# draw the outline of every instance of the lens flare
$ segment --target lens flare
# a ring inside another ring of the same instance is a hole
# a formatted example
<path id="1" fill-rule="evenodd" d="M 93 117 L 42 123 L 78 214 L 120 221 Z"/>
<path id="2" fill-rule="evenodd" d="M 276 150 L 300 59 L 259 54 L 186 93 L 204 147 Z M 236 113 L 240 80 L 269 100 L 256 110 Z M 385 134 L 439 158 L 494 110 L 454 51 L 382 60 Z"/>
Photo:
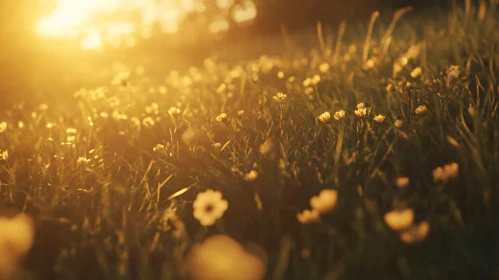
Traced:
<path id="1" fill-rule="evenodd" d="M 220 33 L 229 29 L 229 17 L 238 24 L 250 22 L 256 15 L 256 4 L 250 0 L 239 2 L 232 0 L 218 0 L 214 1 L 198 0 L 87 0 L 53 0 L 54 7 L 50 13 L 38 21 L 36 28 L 41 37 L 78 40 L 83 49 L 98 49 L 106 45 L 119 46 L 124 44 L 133 45 L 137 38 L 147 38 L 155 31 L 171 34 L 179 34 L 184 20 L 188 21 L 190 14 L 202 14 L 208 21 L 201 24 L 208 29 L 198 28 L 198 32 Z M 47 1 L 40 0 L 46 5 Z"/>

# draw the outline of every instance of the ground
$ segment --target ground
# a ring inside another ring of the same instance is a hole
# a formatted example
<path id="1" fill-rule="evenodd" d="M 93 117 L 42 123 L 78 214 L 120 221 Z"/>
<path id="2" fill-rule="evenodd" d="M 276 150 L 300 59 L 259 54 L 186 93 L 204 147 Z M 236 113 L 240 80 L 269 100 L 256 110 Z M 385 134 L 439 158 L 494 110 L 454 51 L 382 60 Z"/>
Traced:
<path id="1" fill-rule="evenodd" d="M 419 15 L 397 22 L 392 32 L 388 22 L 376 21 L 359 29 L 346 25 L 345 35 L 308 36 L 316 41 L 304 46 L 288 45 L 281 55 L 270 55 L 251 60 L 205 60 L 202 64 L 184 71 L 164 73 L 164 79 L 150 79 L 155 65 L 115 67 L 108 82 L 78 90 L 68 98 L 49 96 L 40 102 L 27 99 L 11 104 L 0 115 L 0 152 L 0 207 L 12 213 L 24 212 L 34 219 L 36 234 L 32 248 L 18 264 L 23 275 L 43 279 L 183 279 L 196 268 L 185 260 L 194 245 L 215 234 L 224 234 L 245 245 L 253 261 L 265 264 L 267 279 L 367 279 L 375 275 L 387 279 L 489 279 L 498 277 L 499 251 L 499 104 L 497 60 L 499 43 L 497 11 L 486 3 L 484 7 L 455 8 L 437 16 Z"/>

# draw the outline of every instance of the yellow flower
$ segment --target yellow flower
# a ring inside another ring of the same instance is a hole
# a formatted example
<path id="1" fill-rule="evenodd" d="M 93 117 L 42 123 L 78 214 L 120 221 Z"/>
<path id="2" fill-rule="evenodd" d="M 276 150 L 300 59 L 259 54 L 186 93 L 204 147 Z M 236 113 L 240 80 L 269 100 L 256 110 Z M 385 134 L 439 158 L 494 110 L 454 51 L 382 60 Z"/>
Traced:
<path id="1" fill-rule="evenodd" d="M 311 82 L 312 82 L 313 85 L 317 85 L 321 80 L 321 77 L 318 75 L 314 75 Z"/>
<path id="2" fill-rule="evenodd" d="M 91 160 L 84 157 L 79 157 L 77 160 L 77 164 L 80 165 L 84 165 L 89 163 L 90 161 Z"/>
<path id="3" fill-rule="evenodd" d="M 304 92 L 305 92 L 306 95 L 311 95 L 314 91 L 315 90 L 311 87 L 307 87 Z"/>
<path id="4" fill-rule="evenodd" d="M 406 229 L 413 223 L 414 217 L 414 211 L 411 209 L 405 209 L 401 210 L 396 210 L 389 212 L 384 215 L 384 219 L 388 226 L 392 229 L 396 231 L 400 231 Z"/>
<path id="5" fill-rule="evenodd" d="M 442 167 L 437 167 L 433 172 L 433 178 L 435 182 L 439 181 L 445 183 L 451 179 L 453 179 L 457 177 L 459 171 L 459 167 L 457 163 L 453 162 Z"/>
<path id="6" fill-rule="evenodd" d="M 152 117 L 147 117 L 143 119 L 142 124 L 143 126 L 147 128 L 151 127 L 155 125 L 155 122 Z"/>
<path id="7" fill-rule="evenodd" d="M 334 117 L 334 119 L 338 121 L 342 120 L 345 116 L 345 112 L 344 110 L 340 110 L 336 112 L 333 117 Z"/>
<path id="8" fill-rule="evenodd" d="M 320 213 L 327 213 L 333 211 L 336 206 L 338 198 L 338 192 L 335 190 L 329 189 L 325 189 L 320 192 L 318 196 L 313 196 L 310 200 L 310 204 L 312 208 Z"/>
<path id="9" fill-rule="evenodd" d="M 222 113 L 220 114 L 216 117 L 217 122 L 218 121 L 219 122 L 225 121 L 229 118 L 228 117 L 226 113 Z"/>
<path id="10" fill-rule="evenodd" d="M 361 109 L 365 108 L 365 104 L 362 102 L 361 102 L 356 105 L 356 109 Z"/>
<path id="11" fill-rule="evenodd" d="M 228 207 L 228 202 L 222 199 L 222 193 L 217 191 L 211 190 L 206 191 L 198 194 L 194 203 L 193 204 L 194 211 L 193 216 L 204 226 L 210 226 L 214 224 L 216 220 L 221 218 Z"/>
<path id="12" fill-rule="evenodd" d="M 384 116 L 380 114 L 374 117 L 374 121 L 375 121 L 380 124 L 384 123 L 385 119 L 385 116 Z"/>
<path id="13" fill-rule="evenodd" d="M 396 180 L 396 186 L 399 188 L 406 188 L 409 184 L 410 181 L 408 177 L 398 177 Z"/>
<path id="14" fill-rule="evenodd" d="M 396 128 L 400 128 L 402 127 L 404 122 L 401 120 L 396 120 L 394 124 L 394 125 Z"/>
<path id="15" fill-rule="evenodd" d="M 410 74 L 410 75 L 412 78 L 416 78 L 420 76 L 422 72 L 422 69 L 420 67 L 416 67 Z"/>
<path id="16" fill-rule="evenodd" d="M 168 111 L 168 114 L 174 116 L 179 115 L 180 113 L 180 109 L 176 107 L 170 107 Z"/>
<path id="17" fill-rule="evenodd" d="M 221 144 L 218 142 L 214 143 L 213 142 L 212 146 L 217 149 L 220 149 L 221 148 Z"/>
<path id="18" fill-rule="evenodd" d="M 367 109 L 365 108 L 360 108 L 358 109 L 357 109 L 354 111 L 355 115 L 359 117 L 360 118 L 362 118 L 366 116 L 367 114 Z"/>
<path id="19" fill-rule="evenodd" d="M 154 148 L 153 146 L 153 152 L 158 152 L 165 151 L 165 146 L 161 144 L 157 144 Z"/>
<path id="20" fill-rule="evenodd" d="M 0 150 L 0 160 L 2 160 L 6 161 L 8 158 L 9 154 L 7 150 L 3 151 Z"/>
<path id="21" fill-rule="evenodd" d="M 20 260 L 20 258 L 28 252 L 32 245 L 34 240 L 34 224 L 32 218 L 24 214 L 19 214 L 14 217 L 9 219 L 7 218 L 0 218 L 0 278 L 6 277 L 8 280 L 10 275 L 16 267 Z"/>
<path id="22" fill-rule="evenodd" d="M 319 66 L 319 70 L 323 73 L 329 72 L 327 71 L 330 69 L 330 65 L 328 63 L 324 63 Z"/>
<path id="23" fill-rule="evenodd" d="M 189 253 L 187 259 L 187 273 L 190 275 L 189 279 L 198 280 L 212 279 L 225 280 L 260 280 L 264 279 L 266 267 L 265 262 L 266 254 L 264 250 L 259 247 L 251 251 L 257 251 L 262 253 L 254 255 L 248 252 L 250 248 L 248 246 L 248 251 L 236 241 L 228 236 L 219 234 L 208 237 L 203 243 L 194 247 Z"/>
<path id="24" fill-rule="evenodd" d="M 394 87 L 393 84 L 388 84 L 386 88 L 387 93 L 392 93 L 394 91 Z"/>
<path id="25" fill-rule="evenodd" d="M 280 102 L 284 101 L 286 99 L 287 95 L 283 93 L 280 92 L 278 93 L 274 96 L 273 97 L 274 100 Z"/>
<path id="26" fill-rule="evenodd" d="M 7 123 L 5 122 L 0 122 L 0 133 L 2 133 L 6 131 L 7 127 Z"/>
<path id="27" fill-rule="evenodd" d="M 428 234 L 430 229 L 430 225 L 427 221 L 423 221 L 417 225 L 413 225 L 409 228 L 405 230 L 400 234 L 400 238 L 404 243 L 409 244 L 413 244 L 421 242 L 426 238 Z"/>
<path id="28" fill-rule="evenodd" d="M 421 105 L 419 106 L 415 109 L 415 113 L 418 115 L 423 114 L 427 112 L 427 107 L 425 105 Z"/>
<path id="29" fill-rule="evenodd" d="M 278 77 L 278 78 L 282 79 L 286 76 L 285 75 L 282 71 L 279 71 L 277 75 Z"/>
<path id="30" fill-rule="evenodd" d="M 326 111 L 327 112 L 325 112 L 318 116 L 318 120 L 326 124 L 330 122 L 331 118 L 331 117 L 330 113 Z"/>
<path id="31" fill-rule="evenodd" d="M 314 209 L 312 210 L 305 210 L 301 213 L 299 213 L 297 214 L 297 218 L 300 223 L 305 224 L 315 223 L 320 221 L 320 212 Z"/>
<path id="32" fill-rule="evenodd" d="M 251 170 L 249 173 L 245 174 L 244 179 L 244 180 L 249 182 L 252 181 L 256 180 L 256 179 L 258 176 L 258 172 L 255 170 Z"/>

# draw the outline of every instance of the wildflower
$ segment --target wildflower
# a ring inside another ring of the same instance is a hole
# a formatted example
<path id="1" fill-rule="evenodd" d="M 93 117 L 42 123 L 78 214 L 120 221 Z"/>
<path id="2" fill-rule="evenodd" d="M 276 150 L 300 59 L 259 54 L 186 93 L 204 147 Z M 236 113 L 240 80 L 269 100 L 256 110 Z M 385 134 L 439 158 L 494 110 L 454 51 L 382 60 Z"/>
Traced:
<path id="1" fill-rule="evenodd" d="M 320 221 L 320 212 L 314 209 L 312 210 L 305 210 L 302 212 L 297 214 L 297 218 L 300 223 L 305 224 L 315 223 Z"/>
<path id="2" fill-rule="evenodd" d="M 420 67 L 416 67 L 410 74 L 410 75 L 412 78 L 416 78 L 420 76 L 422 72 L 422 69 Z"/>
<path id="3" fill-rule="evenodd" d="M 296 77 L 294 76 L 292 76 L 288 78 L 288 82 L 291 83 L 293 83 L 296 79 Z"/>
<path id="4" fill-rule="evenodd" d="M 66 131 L 66 133 L 71 134 L 76 134 L 77 130 L 74 128 L 67 128 Z"/>
<path id="5" fill-rule="evenodd" d="M 394 87 L 393 84 L 388 84 L 386 88 L 387 93 L 392 93 L 394 91 Z"/>
<path id="6" fill-rule="evenodd" d="M 321 80 L 321 77 L 318 75 L 314 75 L 311 81 L 313 85 L 317 85 Z"/>
<path id="7" fill-rule="evenodd" d="M 459 171 L 459 167 L 457 163 L 453 162 L 442 167 L 437 167 L 433 172 L 433 178 L 435 182 L 441 181 L 439 182 L 445 183 L 448 181 L 457 177 Z"/>
<path id="8" fill-rule="evenodd" d="M 303 86 L 306 87 L 312 86 L 311 85 L 312 83 L 312 79 L 310 78 L 306 78 L 303 82 Z"/>
<path id="9" fill-rule="evenodd" d="M 360 118 L 362 118 L 366 116 L 367 114 L 367 109 L 365 108 L 360 108 L 354 111 L 355 115 L 359 117 Z"/>
<path id="10" fill-rule="evenodd" d="M 106 112 L 101 112 L 100 115 L 101 118 L 108 118 L 109 114 Z"/>
<path id="11" fill-rule="evenodd" d="M 48 105 L 43 103 L 39 105 L 38 108 L 40 111 L 47 111 L 48 109 Z"/>
<path id="12" fill-rule="evenodd" d="M 405 188 L 409 185 L 409 181 L 410 181 L 408 177 L 398 177 L 396 180 L 396 186 L 399 188 Z"/>
<path id="13" fill-rule="evenodd" d="M 423 114 L 427 112 L 427 107 L 425 105 L 421 105 L 419 106 L 415 109 L 415 113 L 418 115 L 419 115 Z"/>
<path id="14" fill-rule="evenodd" d="M 180 114 L 180 109 L 176 107 L 170 107 L 168 111 L 168 114 L 172 116 L 176 116 Z"/>
<path id="15" fill-rule="evenodd" d="M 244 180 L 249 182 L 252 181 L 256 180 L 256 179 L 258 176 L 258 172 L 255 170 L 251 170 L 249 173 L 245 174 L 244 179 Z"/>
<path id="16" fill-rule="evenodd" d="M 0 133 L 2 133 L 6 131 L 7 127 L 7 123 L 5 122 L 1 122 L 0 125 Z"/>
<path id="17" fill-rule="evenodd" d="M 285 75 L 284 74 L 282 71 L 279 71 L 277 75 L 279 77 L 277 78 L 283 79 Z"/>
<path id="18" fill-rule="evenodd" d="M 318 120 L 321 121 L 321 122 L 326 124 L 330 122 L 331 117 L 330 113 L 326 111 L 327 112 L 325 112 L 318 116 Z"/>
<path id="19" fill-rule="evenodd" d="M 23 127 L 24 129 L 24 123 L 21 121 L 18 122 L 18 127 L 22 129 Z"/>
<path id="20" fill-rule="evenodd" d="M 335 112 L 334 116 L 333 116 L 335 120 L 339 121 L 343 119 L 345 116 L 345 112 L 344 110 L 340 110 L 336 112 Z"/>
<path id="21" fill-rule="evenodd" d="M 405 123 L 401 120 L 396 120 L 394 124 L 395 127 L 400 129 L 403 125 Z"/>
<path id="22" fill-rule="evenodd" d="M 374 58 L 372 58 L 366 61 L 364 66 L 364 70 L 370 70 L 374 68 L 376 64 L 376 59 Z"/>
<path id="23" fill-rule="evenodd" d="M 213 142 L 212 146 L 217 149 L 220 149 L 221 148 L 221 144 L 218 142 L 214 143 Z"/>
<path id="24" fill-rule="evenodd" d="M 229 118 L 228 117 L 226 113 L 222 113 L 220 114 L 216 117 L 217 122 L 218 121 L 219 122 L 225 121 Z"/>
<path id="25" fill-rule="evenodd" d="M 155 122 L 153 118 L 151 117 L 147 117 L 142 120 L 142 124 L 143 126 L 148 128 L 154 126 L 155 124 Z"/>
<path id="26" fill-rule="evenodd" d="M 404 243 L 409 244 L 413 244 L 421 242 L 426 238 L 429 232 L 430 226 L 428 222 L 427 221 L 423 221 L 417 225 L 412 225 L 411 227 L 404 231 L 400 234 L 400 238 Z"/>
<path id="27" fill-rule="evenodd" d="M 154 148 L 153 146 L 153 152 L 158 152 L 163 151 L 165 150 L 165 146 L 161 144 L 157 144 Z"/>
<path id="28" fill-rule="evenodd" d="M 216 220 L 221 218 L 228 207 L 228 202 L 222 199 L 222 193 L 217 191 L 211 190 L 206 191 L 198 194 L 195 201 L 193 205 L 194 212 L 193 213 L 194 217 L 204 226 L 210 226 L 214 224 Z"/>
<path id="29" fill-rule="evenodd" d="M 0 218 L 0 228 L 2 229 L 0 232 L 0 279 L 11 279 L 12 274 L 16 268 L 22 256 L 26 254 L 32 246 L 34 239 L 34 224 L 32 218 L 24 214 L 19 214 L 14 217 L 9 219 L 7 218 Z"/>
<path id="30" fill-rule="evenodd" d="M 305 94 L 309 96 L 314 92 L 314 88 L 310 87 L 307 87 L 304 91 Z"/>
<path id="31" fill-rule="evenodd" d="M 9 154 L 7 150 L 3 151 L 0 150 L 0 160 L 2 160 L 6 161 L 8 158 Z"/>
<path id="32" fill-rule="evenodd" d="M 385 116 L 384 116 L 380 114 L 378 116 L 377 114 L 374 118 L 374 122 L 375 121 L 380 124 L 384 123 L 385 119 Z"/>
<path id="33" fill-rule="evenodd" d="M 271 139 L 267 139 L 261 146 L 260 144 L 259 150 L 260 154 L 265 155 L 269 153 L 273 148 L 273 143 Z"/>
<path id="34" fill-rule="evenodd" d="M 365 108 L 365 104 L 362 102 L 361 102 L 356 105 L 356 109 L 361 109 Z"/>
<path id="35" fill-rule="evenodd" d="M 274 96 L 273 97 L 274 100 L 280 102 L 284 101 L 286 99 L 287 95 L 280 92 L 278 93 Z"/>
<path id="36" fill-rule="evenodd" d="M 470 104 L 468 108 L 468 114 L 472 117 L 474 117 L 476 114 L 475 106 L 474 106 Z"/>
<path id="37" fill-rule="evenodd" d="M 262 280 L 265 276 L 266 264 L 265 266 L 266 253 L 258 246 L 254 251 L 263 252 L 257 255 L 251 253 L 235 240 L 226 235 L 218 234 L 209 237 L 201 244 L 194 247 L 189 253 L 187 257 L 187 270 L 189 274 L 189 279 L 198 280 L 210 279 L 229 280 L 237 279 L 252 280 Z"/>
<path id="38" fill-rule="evenodd" d="M 242 116 L 245 112 L 244 110 L 239 110 L 237 113 L 238 116 Z"/>
<path id="39" fill-rule="evenodd" d="M 79 157 L 77 160 L 77 164 L 80 165 L 84 165 L 89 163 L 90 161 L 91 160 L 84 157 Z"/>
<path id="40" fill-rule="evenodd" d="M 323 73 L 325 73 L 329 71 L 330 67 L 331 66 L 327 63 L 324 63 L 319 66 L 319 70 Z"/>
<path id="41" fill-rule="evenodd" d="M 336 190 L 328 189 L 323 189 L 317 196 L 313 196 L 310 200 L 310 204 L 312 208 L 320 213 L 327 213 L 333 211 L 336 206 L 338 198 L 338 193 Z"/>
<path id="42" fill-rule="evenodd" d="M 405 209 L 401 210 L 395 210 L 391 212 L 389 212 L 384 215 L 384 219 L 390 228 L 396 231 L 400 231 L 406 229 L 413 223 L 414 217 L 414 211 L 411 209 Z"/>

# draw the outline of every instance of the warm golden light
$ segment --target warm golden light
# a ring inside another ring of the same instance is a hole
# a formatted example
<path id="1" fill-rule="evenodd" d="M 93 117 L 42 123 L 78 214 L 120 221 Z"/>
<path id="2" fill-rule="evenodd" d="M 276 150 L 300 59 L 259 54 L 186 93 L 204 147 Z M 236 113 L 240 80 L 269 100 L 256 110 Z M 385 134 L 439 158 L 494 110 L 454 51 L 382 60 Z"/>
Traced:
<path id="1" fill-rule="evenodd" d="M 200 0 L 87 0 L 55 0 L 54 7 L 51 13 L 41 19 L 36 26 L 38 33 L 44 37 L 72 39 L 77 39 L 83 49 L 98 49 L 105 45 L 119 46 L 124 44 L 133 45 L 136 37 L 149 37 L 154 29 L 166 33 L 177 33 L 182 22 L 188 14 L 197 13 L 203 13 L 209 10 L 211 14 L 206 17 L 207 32 L 217 33 L 229 30 L 229 20 L 222 15 L 230 16 L 237 23 L 247 23 L 256 17 L 256 5 L 250 0 L 243 1 L 242 4 L 235 4 L 235 0 L 217 0 L 212 3 L 218 11 L 206 8 L 206 1 Z"/>

